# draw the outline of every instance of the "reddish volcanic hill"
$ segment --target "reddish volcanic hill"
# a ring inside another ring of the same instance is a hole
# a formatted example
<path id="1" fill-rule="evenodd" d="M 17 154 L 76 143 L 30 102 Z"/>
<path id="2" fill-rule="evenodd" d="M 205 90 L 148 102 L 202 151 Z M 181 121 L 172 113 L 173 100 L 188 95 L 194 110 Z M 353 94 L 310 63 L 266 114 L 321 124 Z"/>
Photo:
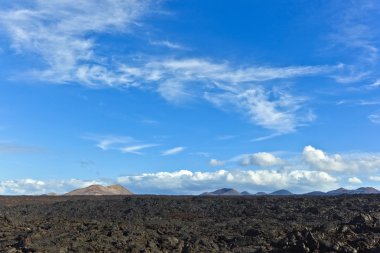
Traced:
<path id="1" fill-rule="evenodd" d="M 92 185 L 87 187 L 79 189 L 74 190 L 65 194 L 66 196 L 83 195 L 131 195 L 134 194 L 124 187 L 120 185 L 112 185 L 108 186 L 96 185 Z"/>

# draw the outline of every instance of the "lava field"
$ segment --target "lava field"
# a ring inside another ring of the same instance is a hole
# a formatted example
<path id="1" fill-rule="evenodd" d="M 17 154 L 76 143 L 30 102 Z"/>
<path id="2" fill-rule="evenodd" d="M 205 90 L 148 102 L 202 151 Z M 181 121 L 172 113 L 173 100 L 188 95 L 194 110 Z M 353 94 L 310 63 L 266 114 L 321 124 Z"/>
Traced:
<path id="1" fill-rule="evenodd" d="M 344 252 L 348 253 L 361 252 L 380 252 L 380 195 L 363 195 L 318 197 L 293 196 L 289 197 L 263 196 L 230 197 L 218 196 L 135 196 L 35 196 L 0 197 L 0 252 L 219 252 Z"/>

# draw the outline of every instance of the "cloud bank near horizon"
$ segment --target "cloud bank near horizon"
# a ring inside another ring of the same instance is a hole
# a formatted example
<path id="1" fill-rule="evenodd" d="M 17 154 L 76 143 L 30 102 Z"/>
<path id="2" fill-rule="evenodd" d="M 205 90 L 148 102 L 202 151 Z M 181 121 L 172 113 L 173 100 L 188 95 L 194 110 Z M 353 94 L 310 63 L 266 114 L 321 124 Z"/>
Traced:
<path id="1" fill-rule="evenodd" d="M 88 186 L 92 184 L 100 184 L 105 185 L 115 183 L 122 184 L 134 192 L 142 194 L 198 194 L 203 192 L 225 187 L 231 187 L 240 190 L 247 190 L 252 192 L 263 191 L 268 192 L 284 188 L 297 193 L 301 193 L 316 190 L 327 191 L 342 186 L 350 188 L 362 185 L 364 181 L 371 182 L 371 186 L 380 180 L 380 155 L 359 153 L 353 154 L 330 154 L 311 146 L 306 146 L 300 155 L 295 157 L 281 158 L 272 153 L 260 152 L 254 154 L 238 156 L 225 163 L 235 162 L 234 168 L 226 168 L 213 171 L 192 171 L 183 169 L 176 171 L 145 173 L 122 176 L 112 179 L 82 180 L 78 179 L 60 180 L 47 180 L 25 179 L 0 181 L 0 194 L 45 194 L 50 192 L 63 193 L 74 189 Z M 215 159 L 211 159 L 212 163 L 222 166 L 226 166 Z M 174 152 L 168 152 L 173 154 L 179 152 L 179 147 Z"/>

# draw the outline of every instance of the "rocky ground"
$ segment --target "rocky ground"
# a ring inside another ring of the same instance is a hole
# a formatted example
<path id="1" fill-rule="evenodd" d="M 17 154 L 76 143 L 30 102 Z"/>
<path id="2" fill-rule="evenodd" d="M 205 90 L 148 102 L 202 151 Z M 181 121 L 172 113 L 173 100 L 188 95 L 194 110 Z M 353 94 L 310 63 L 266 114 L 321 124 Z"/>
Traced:
<path id="1" fill-rule="evenodd" d="M 315 197 L 278 197 L 270 196 L 260 197 L 256 196 L 238 197 L 173 197 L 151 196 L 100 196 L 96 197 L 66 196 L 20 197 L 0 197 L 0 252 L 273 252 L 380 252 L 380 195 L 363 195 L 359 196 Z"/>

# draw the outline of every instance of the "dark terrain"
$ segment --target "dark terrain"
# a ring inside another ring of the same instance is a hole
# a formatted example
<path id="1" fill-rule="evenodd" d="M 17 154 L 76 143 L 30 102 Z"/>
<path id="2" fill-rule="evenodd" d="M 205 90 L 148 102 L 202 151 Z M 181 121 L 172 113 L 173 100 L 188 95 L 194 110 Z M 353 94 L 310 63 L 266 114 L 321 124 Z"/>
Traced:
<path id="1" fill-rule="evenodd" d="M 204 196 L 200 197 L 184 196 L 76 196 L 0 197 L 0 252 L 273 252 L 380 252 L 380 195 L 344 195 L 342 196 L 225 196 Z"/>

